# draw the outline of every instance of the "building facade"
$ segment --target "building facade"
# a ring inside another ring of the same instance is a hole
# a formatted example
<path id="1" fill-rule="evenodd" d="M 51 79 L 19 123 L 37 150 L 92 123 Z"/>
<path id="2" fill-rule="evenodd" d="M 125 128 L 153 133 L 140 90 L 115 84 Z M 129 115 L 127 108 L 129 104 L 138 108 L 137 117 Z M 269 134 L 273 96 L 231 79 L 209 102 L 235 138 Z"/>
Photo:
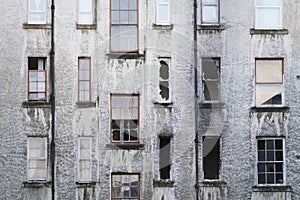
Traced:
<path id="1" fill-rule="evenodd" d="M 193 199 L 214 200 L 245 200 L 300 200 L 300 130 L 299 126 L 300 112 L 299 92 L 300 68 L 298 62 L 300 58 L 300 0 L 278 0 L 274 1 L 260 0 L 243 1 L 203 0 L 188 1 L 166 0 L 78 0 L 74 1 L 27 0 L 2 2 L 0 21 L 0 106 L 1 110 L 0 119 L 0 199 L 50 199 L 79 199 L 189 200 Z"/>

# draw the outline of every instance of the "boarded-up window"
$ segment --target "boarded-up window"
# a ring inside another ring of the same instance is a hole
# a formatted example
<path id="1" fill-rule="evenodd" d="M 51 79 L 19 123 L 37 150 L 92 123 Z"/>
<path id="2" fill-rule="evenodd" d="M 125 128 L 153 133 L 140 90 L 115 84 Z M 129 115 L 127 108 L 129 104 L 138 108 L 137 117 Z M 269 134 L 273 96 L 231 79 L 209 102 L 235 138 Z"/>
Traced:
<path id="1" fill-rule="evenodd" d="M 139 122 L 139 96 L 137 95 L 111 95 L 111 124 L 112 138 L 112 142 L 138 142 L 139 140 L 138 132 Z"/>
<path id="2" fill-rule="evenodd" d="M 256 23 L 255 28 L 260 29 L 271 29 L 282 28 L 282 0 L 256 0 Z"/>
<path id="3" fill-rule="evenodd" d="M 112 200 L 127 200 L 125 199 L 139 200 L 140 198 L 139 187 L 140 189 L 140 181 L 139 174 L 112 174 L 112 178 L 111 185 L 112 183 L 111 192 Z"/>
<path id="4" fill-rule="evenodd" d="M 170 137 L 160 137 L 160 141 L 159 148 L 160 146 L 159 155 L 159 161 L 160 179 L 170 179 L 170 171 L 171 167 L 170 152 L 171 148 Z"/>
<path id="5" fill-rule="evenodd" d="M 37 137 L 29 137 L 27 143 L 28 141 L 27 154 L 27 165 L 28 175 L 27 173 L 28 180 L 46 180 L 47 178 L 47 138 Z"/>
<path id="6" fill-rule="evenodd" d="M 283 74 L 283 60 L 281 59 L 268 60 L 262 59 L 257 59 L 256 62 L 256 104 L 257 106 L 266 105 L 282 105 L 282 94 Z"/>
<path id="7" fill-rule="evenodd" d="M 168 101 L 170 100 L 170 96 L 169 79 L 169 67 L 170 59 L 164 58 L 165 59 L 160 59 L 159 80 L 159 92 L 160 96 L 163 101 Z"/>
<path id="8" fill-rule="evenodd" d="M 91 179 L 91 138 L 86 137 L 83 137 L 79 138 L 79 180 L 82 181 L 90 181 Z"/>
<path id="9" fill-rule="evenodd" d="M 204 179 L 219 179 L 220 161 L 220 141 L 219 137 L 216 137 L 204 136 L 202 142 L 202 149 L 203 163 Z"/>
<path id="10" fill-rule="evenodd" d="M 205 24 L 218 24 L 219 22 L 219 0 L 203 0 L 202 3 L 202 23 Z"/>
<path id="11" fill-rule="evenodd" d="M 91 86 L 90 79 L 91 75 L 90 64 L 90 58 L 79 58 L 78 75 L 78 90 L 79 92 L 78 97 L 78 101 L 82 102 L 86 101 L 90 101 L 91 93 Z"/>
<path id="12" fill-rule="evenodd" d="M 92 24 L 93 22 L 93 0 L 79 0 L 78 15 L 78 24 Z"/>
<path id="13" fill-rule="evenodd" d="M 220 100 L 220 96 L 219 98 L 220 92 L 220 58 L 203 58 L 202 61 L 202 74 L 203 92 L 204 100 L 207 101 L 216 101 Z"/>
<path id="14" fill-rule="evenodd" d="M 28 23 L 31 24 L 46 24 L 46 0 L 28 0 L 29 5 L 28 6 Z"/>
<path id="15" fill-rule="evenodd" d="M 156 0 L 156 4 L 157 8 L 156 13 L 156 24 L 160 24 L 165 25 L 170 24 L 170 9 L 169 0 Z"/>

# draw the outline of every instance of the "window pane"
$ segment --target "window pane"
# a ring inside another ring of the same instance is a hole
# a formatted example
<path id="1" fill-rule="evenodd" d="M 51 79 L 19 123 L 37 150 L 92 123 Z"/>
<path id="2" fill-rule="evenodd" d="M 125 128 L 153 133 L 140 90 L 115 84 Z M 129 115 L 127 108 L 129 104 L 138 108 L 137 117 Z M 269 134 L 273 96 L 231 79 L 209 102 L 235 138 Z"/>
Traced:
<path id="1" fill-rule="evenodd" d="M 258 164 L 258 172 L 265 172 L 265 164 Z"/>
<path id="2" fill-rule="evenodd" d="M 283 182 L 283 175 L 281 172 L 280 174 L 276 174 L 276 183 L 278 184 L 282 184 Z"/>
<path id="3" fill-rule="evenodd" d="M 280 14 L 280 8 L 257 8 L 257 26 L 263 28 L 277 28 L 281 27 Z"/>
<path id="4" fill-rule="evenodd" d="M 265 140 L 258 140 L 258 150 L 265 150 Z"/>
<path id="5" fill-rule="evenodd" d="M 281 151 L 276 151 L 276 161 L 283 161 L 283 152 Z"/>
<path id="6" fill-rule="evenodd" d="M 203 12 L 202 16 L 203 18 L 203 22 L 210 22 L 217 23 L 218 21 L 218 10 L 217 6 L 203 6 Z"/>
<path id="7" fill-rule="evenodd" d="M 112 11 L 111 13 L 112 17 L 111 15 L 112 19 L 112 23 L 114 24 L 118 24 L 119 22 L 119 11 Z"/>
<path id="8" fill-rule="evenodd" d="M 202 71 L 203 77 L 205 80 L 212 79 L 219 79 L 219 60 L 209 59 L 203 59 L 202 67 Z"/>
<path id="9" fill-rule="evenodd" d="M 129 8 L 129 4 L 128 0 L 120 0 L 120 9 L 128 9 Z"/>
<path id="10" fill-rule="evenodd" d="M 113 133 L 113 140 L 118 141 L 120 141 L 121 137 L 120 139 L 120 130 L 114 130 Z"/>
<path id="11" fill-rule="evenodd" d="M 274 172 L 275 171 L 274 166 L 274 164 L 268 164 L 266 165 L 267 171 L 268 172 Z"/>
<path id="12" fill-rule="evenodd" d="M 112 9 L 119 9 L 119 0 L 112 0 Z"/>
<path id="13" fill-rule="evenodd" d="M 282 83 L 283 79 L 282 66 L 282 60 L 257 60 L 256 63 L 256 82 L 259 83 Z"/>
<path id="14" fill-rule="evenodd" d="M 29 22 L 32 23 L 36 22 L 37 23 L 41 23 L 45 22 L 45 14 L 43 13 L 30 13 L 29 16 Z"/>
<path id="15" fill-rule="evenodd" d="M 258 161 L 265 161 L 265 151 L 258 151 Z"/>
<path id="16" fill-rule="evenodd" d="M 276 172 L 283 172 L 283 168 L 281 162 L 280 164 L 276 164 Z"/>
<path id="17" fill-rule="evenodd" d="M 219 82 L 213 81 L 204 81 L 204 96 L 205 100 L 219 100 Z"/>
<path id="18" fill-rule="evenodd" d="M 281 105 L 282 103 L 282 85 L 280 84 L 256 84 L 256 104 L 259 105 Z"/>
<path id="19" fill-rule="evenodd" d="M 219 1 L 217 0 L 204 0 L 205 3 L 217 3 Z"/>
<path id="20" fill-rule="evenodd" d="M 275 160 L 274 155 L 274 151 L 267 151 L 267 159 L 265 160 L 270 161 L 274 161 Z"/>
<path id="21" fill-rule="evenodd" d="M 266 180 L 265 174 L 259 174 L 258 177 L 258 183 L 261 184 L 265 184 L 266 182 L 265 178 Z"/>
<path id="22" fill-rule="evenodd" d="M 281 6 L 281 0 L 256 0 L 256 5 L 259 6 Z"/>
<path id="23" fill-rule="evenodd" d="M 267 174 L 267 183 L 269 184 L 273 184 L 274 182 L 274 174 Z"/>
<path id="24" fill-rule="evenodd" d="M 202 150 L 203 162 L 204 178 L 207 179 L 218 179 L 219 177 L 220 157 L 220 152 L 219 137 L 203 137 L 203 145 Z"/>
<path id="25" fill-rule="evenodd" d="M 91 14 L 92 10 L 92 0 L 79 0 L 79 11 L 82 12 L 90 12 Z"/>
<path id="26" fill-rule="evenodd" d="M 169 4 L 158 4 L 157 7 L 158 5 L 157 22 L 163 22 L 168 23 L 169 21 Z"/>
<path id="27" fill-rule="evenodd" d="M 129 19 L 129 12 L 127 11 L 120 11 L 120 23 L 123 24 L 127 24 Z"/>
<path id="28" fill-rule="evenodd" d="M 275 146 L 276 150 L 282 150 L 283 148 L 282 144 L 282 140 L 275 140 Z"/>
<path id="29" fill-rule="evenodd" d="M 136 1 L 138 0 L 129 0 L 129 9 L 130 9 L 133 10 L 131 9 L 137 10 L 137 8 Z"/>
<path id="30" fill-rule="evenodd" d="M 129 23 L 132 24 L 136 24 L 137 22 L 137 12 L 135 11 L 129 11 Z"/>

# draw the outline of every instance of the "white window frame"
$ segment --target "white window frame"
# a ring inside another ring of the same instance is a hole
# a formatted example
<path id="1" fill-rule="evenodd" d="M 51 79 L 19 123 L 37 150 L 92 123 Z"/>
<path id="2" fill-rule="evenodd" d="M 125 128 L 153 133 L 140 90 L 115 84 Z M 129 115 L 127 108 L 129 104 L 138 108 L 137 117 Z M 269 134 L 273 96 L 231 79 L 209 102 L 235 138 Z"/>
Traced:
<path id="1" fill-rule="evenodd" d="M 159 102 L 166 103 L 171 103 L 172 96 L 171 95 L 171 66 L 170 67 L 171 63 L 171 58 L 169 57 L 159 57 L 158 59 L 159 63 L 158 61 L 159 68 L 158 71 L 159 77 L 158 92 Z M 167 100 L 165 100 L 161 97 L 160 92 L 160 82 L 163 81 L 168 81 L 169 87 L 168 86 L 169 92 L 169 99 Z M 169 78 L 164 80 L 164 79 L 161 78 L 160 73 L 161 61 L 164 61 L 168 66 L 168 72 Z"/>
<path id="2" fill-rule="evenodd" d="M 91 137 L 79 137 L 78 140 L 78 178 L 79 182 L 91 182 L 92 178 L 92 142 Z M 85 179 L 81 177 L 81 168 L 80 163 L 82 160 L 86 160 L 87 159 L 82 159 L 80 154 L 81 150 L 80 145 L 82 139 L 87 140 L 88 138 L 89 142 L 89 158 L 88 160 L 90 164 L 89 168 L 89 172 L 90 176 Z"/>
<path id="3" fill-rule="evenodd" d="M 256 158 L 255 175 L 255 182 L 257 186 L 282 186 L 286 185 L 286 155 L 285 138 L 283 137 L 257 137 L 256 140 Z M 267 184 L 269 183 L 263 184 L 259 184 L 258 181 L 258 162 L 259 164 L 258 157 L 258 140 L 277 140 L 280 139 L 282 140 L 283 161 L 283 167 L 282 165 L 283 174 L 283 183 L 279 184 Z"/>
<path id="4" fill-rule="evenodd" d="M 283 27 L 283 16 L 282 18 L 283 11 L 283 7 L 282 0 L 280 0 L 281 2 L 280 1 L 280 6 L 265 6 L 257 5 L 257 0 L 255 0 L 255 28 L 258 29 L 282 29 Z M 258 19 L 258 9 L 273 9 L 275 8 L 280 9 L 279 18 L 280 16 L 280 24 L 276 27 L 265 27 L 259 26 Z"/>
<path id="5" fill-rule="evenodd" d="M 48 171 L 47 170 L 47 161 L 48 163 L 47 154 L 47 138 L 45 137 L 28 137 L 27 140 L 27 180 L 32 181 L 43 181 L 47 180 Z M 40 157 L 34 158 L 32 159 L 39 160 L 44 160 L 45 162 L 44 171 L 45 169 L 45 178 L 35 177 L 31 177 L 29 176 L 30 172 L 29 172 L 31 168 L 30 167 L 30 161 L 32 158 L 30 157 L 31 153 L 30 148 L 31 147 L 30 140 L 34 140 L 35 139 L 43 139 L 45 144 L 44 147 L 44 153 L 45 151 L 44 157 Z"/>
<path id="6" fill-rule="evenodd" d="M 161 25 L 170 25 L 170 0 L 156 0 L 156 24 Z M 165 20 L 159 20 L 160 18 L 159 6 L 162 6 L 160 5 L 166 6 L 167 4 L 168 10 L 168 19 L 164 21 Z"/>
<path id="7" fill-rule="evenodd" d="M 46 24 L 46 9 L 47 0 L 41 0 L 39 1 L 44 1 L 44 6 L 43 10 L 38 11 L 36 10 L 30 10 L 31 1 L 36 1 L 34 0 L 28 0 L 28 24 Z M 31 19 L 30 15 L 32 14 L 44 14 L 44 18 L 45 20 L 43 21 L 31 20 Z"/>
<path id="8" fill-rule="evenodd" d="M 78 0 L 78 24 L 80 24 L 85 25 L 83 24 L 89 25 L 94 24 L 94 10 L 95 4 L 94 2 L 96 1 L 92 0 L 87 0 L 91 2 L 91 10 L 87 12 L 88 11 L 81 11 L 80 4 L 81 1 L 88 1 L 86 0 Z M 83 14 L 89 14 L 90 16 L 90 20 L 87 21 L 81 20 L 80 15 Z"/>
<path id="9" fill-rule="evenodd" d="M 220 24 L 220 0 L 215 0 L 215 2 L 205 2 L 208 0 L 202 0 L 201 7 L 201 23 L 205 25 L 216 25 Z M 217 21 L 204 21 L 204 7 L 206 7 L 207 6 L 216 6 L 217 8 Z"/>

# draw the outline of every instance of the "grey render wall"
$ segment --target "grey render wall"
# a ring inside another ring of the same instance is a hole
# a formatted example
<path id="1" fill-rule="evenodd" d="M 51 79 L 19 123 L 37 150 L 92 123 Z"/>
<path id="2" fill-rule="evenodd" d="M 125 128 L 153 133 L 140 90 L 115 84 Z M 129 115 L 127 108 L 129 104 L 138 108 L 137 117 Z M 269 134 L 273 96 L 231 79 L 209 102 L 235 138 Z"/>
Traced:
<path id="1" fill-rule="evenodd" d="M 171 26 L 155 26 L 155 1 L 139 1 L 139 52 L 142 56 L 132 59 L 112 58 L 109 47 L 109 1 L 96 1 L 96 29 L 76 29 L 77 1 L 55 1 L 55 15 L 56 121 L 55 199 L 110 199 L 111 174 L 117 172 L 140 173 L 140 198 L 157 200 L 166 199 L 195 200 L 195 150 L 194 146 L 195 124 L 198 120 L 199 142 L 203 136 L 221 135 L 221 178 L 219 182 L 209 183 L 204 181 L 202 165 L 201 141 L 199 145 L 199 194 L 201 199 L 283 199 L 299 199 L 300 140 L 298 124 L 299 118 L 299 66 L 300 40 L 299 29 L 300 15 L 297 11 L 300 2 L 290 0 L 284 1 L 284 28 L 288 30 L 288 34 L 250 34 L 250 29 L 254 28 L 254 1 L 221 1 L 221 23 L 224 28 L 204 30 L 199 26 L 198 35 L 198 63 L 197 70 L 201 75 L 201 57 L 221 57 L 221 103 L 208 108 L 202 104 L 202 96 L 201 77 L 198 76 L 198 89 L 199 98 L 195 99 L 193 73 L 193 2 L 171 0 Z M 47 66 L 49 66 L 50 40 L 50 27 L 36 29 L 25 25 L 27 20 L 27 1 L 6 1 L 1 4 L 0 27 L 0 87 L 0 141 L 0 199 L 51 199 L 51 191 L 50 160 L 48 164 L 48 182 L 41 184 L 26 183 L 26 176 L 27 136 L 48 136 L 48 145 L 51 140 L 51 123 L 50 104 L 31 104 L 27 102 L 28 56 L 47 57 Z M 267 192 L 260 188 L 255 189 L 256 145 L 256 136 L 284 136 L 286 145 L 286 185 L 292 187 L 293 193 L 279 187 L 280 192 Z M 110 94 L 140 94 L 140 133 L 142 148 L 127 150 L 110 146 Z M 255 58 L 284 58 L 284 89 L 286 110 L 275 111 L 271 109 L 263 112 L 255 110 L 255 95 L 254 70 Z M 89 184 L 78 184 L 78 139 L 81 135 L 92 137 L 92 173 L 93 181 Z M 83 105 L 78 103 L 78 59 L 81 56 L 91 57 L 92 85 L 92 103 Z M 163 134 L 171 134 L 171 179 L 175 184 L 170 187 L 159 183 L 159 137 Z M 160 104 L 159 99 L 159 57 L 170 58 L 170 74 L 171 104 Z M 50 1 L 47 0 L 47 23 L 50 23 Z M 200 20 L 200 0 L 198 4 L 198 25 Z M 199 118 L 194 118 L 197 109 Z M 199 103 L 195 107 L 195 100 Z"/>

